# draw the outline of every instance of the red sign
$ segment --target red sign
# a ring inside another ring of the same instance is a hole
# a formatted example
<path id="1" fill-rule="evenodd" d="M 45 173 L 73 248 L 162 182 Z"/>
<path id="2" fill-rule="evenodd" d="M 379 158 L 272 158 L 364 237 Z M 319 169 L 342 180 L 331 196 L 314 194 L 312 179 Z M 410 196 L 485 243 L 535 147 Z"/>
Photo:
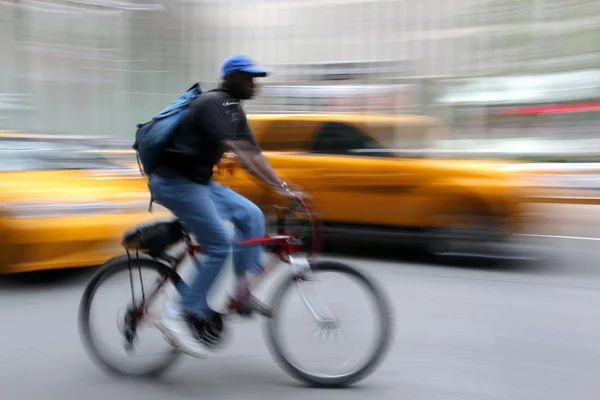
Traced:
<path id="1" fill-rule="evenodd" d="M 512 107 L 496 113 L 502 115 L 528 115 L 533 114 L 537 115 L 544 114 L 551 114 L 568 113 L 585 112 L 600 111 L 600 102 L 589 102 L 587 103 L 555 105 L 543 105 L 520 107 Z"/>

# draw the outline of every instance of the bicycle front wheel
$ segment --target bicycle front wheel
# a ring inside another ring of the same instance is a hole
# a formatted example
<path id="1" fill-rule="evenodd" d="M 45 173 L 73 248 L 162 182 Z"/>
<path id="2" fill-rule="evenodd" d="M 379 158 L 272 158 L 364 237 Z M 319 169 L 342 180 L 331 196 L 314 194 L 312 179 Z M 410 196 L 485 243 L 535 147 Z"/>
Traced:
<path id="1" fill-rule="evenodd" d="M 344 263 L 326 261 L 311 264 L 312 277 L 311 281 L 300 281 L 291 277 L 283 281 L 274 294 L 272 300 L 273 310 L 266 326 L 270 349 L 274 357 L 288 374 L 303 382 L 319 387 L 343 387 L 351 385 L 365 378 L 374 371 L 383 358 L 391 340 L 392 322 L 391 309 L 382 291 L 371 278 Z M 372 325 L 373 333 L 371 343 L 352 350 L 341 349 L 342 367 L 340 371 L 332 371 L 329 364 L 335 357 L 328 357 L 327 352 L 338 350 L 346 344 L 353 345 L 354 341 L 365 339 L 368 335 L 366 325 Z M 340 284 L 328 284 L 324 283 L 329 277 L 340 278 L 355 284 L 359 290 L 350 290 Z M 352 324 L 346 321 L 346 316 L 355 316 L 359 314 L 373 320 L 370 324 Z M 309 335 L 325 342 L 325 349 L 316 349 L 308 339 Z M 340 307 L 358 299 L 366 300 L 344 312 Z M 293 327 L 290 333 L 285 333 L 283 326 L 286 319 L 292 319 Z M 315 363 L 304 363 L 299 360 L 310 355 L 316 356 Z M 364 353 L 361 360 L 351 366 L 351 362 L 359 359 L 357 354 L 361 349 Z M 287 306 L 294 302 L 292 298 L 297 294 L 296 306 L 288 310 Z M 354 334 L 349 332 L 349 328 L 357 328 L 362 331 Z M 307 317 L 308 323 L 299 323 L 303 316 Z M 333 301 L 324 300 L 329 296 Z M 371 307 L 363 307 L 370 303 Z"/>
<path id="2" fill-rule="evenodd" d="M 181 354 L 177 349 L 165 341 L 161 332 L 153 326 L 149 317 L 156 317 L 160 311 L 150 310 L 154 306 L 160 307 L 162 303 L 157 297 L 149 306 L 144 319 L 132 318 L 133 305 L 139 306 L 150 293 L 156 289 L 159 282 L 163 283 L 157 294 L 161 296 L 168 294 L 170 289 L 174 289 L 181 279 L 169 266 L 145 256 L 130 260 L 124 255 L 110 261 L 100 268 L 86 287 L 80 303 L 78 319 L 81 340 L 89 355 L 106 372 L 117 375 L 144 376 L 153 376 L 161 373 L 174 364 Z M 134 348 L 128 348 L 127 329 L 134 326 Z M 98 306 L 108 306 L 104 312 L 97 310 Z M 98 331 L 103 328 L 106 332 L 106 338 Z M 103 321 L 94 323 L 101 315 Z M 115 348 L 110 350 L 109 344 Z"/>

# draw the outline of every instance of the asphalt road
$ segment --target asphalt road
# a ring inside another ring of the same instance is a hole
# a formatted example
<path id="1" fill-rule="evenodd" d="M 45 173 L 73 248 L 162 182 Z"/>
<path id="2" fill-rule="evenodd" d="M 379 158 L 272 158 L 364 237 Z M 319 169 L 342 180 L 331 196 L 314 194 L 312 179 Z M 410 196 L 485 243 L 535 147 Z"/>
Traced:
<path id="1" fill-rule="evenodd" d="M 485 400 L 489 399 L 524 400 L 596 400 L 600 391 L 600 260 L 598 241 L 552 239 L 544 241 L 543 262 L 517 266 L 473 266 L 463 267 L 429 264 L 419 259 L 394 256 L 400 249 L 341 249 L 347 254 L 336 257 L 369 271 L 382 284 L 393 303 L 395 316 L 395 336 L 393 345 L 384 362 L 374 374 L 353 389 L 331 391 L 305 388 L 283 373 L 267 352 L 259 324 L 251 321 L 235 323 L 230 345 L 210 360 L 184 359 L 162 379 L 153 381 L 118 379 L 104 374 L 89 360 L 80 343 L 76 322 L 76 312 L 83 288 L 93 271 L 83 272 L 69 279 L 51 284 L 23 284 L 0 280 L 0 318 L 3 330 L 0 345 L 0 386 L 3 400 L 34 399 L 100 400 L 113 399 L 306 399 L 344 399 Z"/>

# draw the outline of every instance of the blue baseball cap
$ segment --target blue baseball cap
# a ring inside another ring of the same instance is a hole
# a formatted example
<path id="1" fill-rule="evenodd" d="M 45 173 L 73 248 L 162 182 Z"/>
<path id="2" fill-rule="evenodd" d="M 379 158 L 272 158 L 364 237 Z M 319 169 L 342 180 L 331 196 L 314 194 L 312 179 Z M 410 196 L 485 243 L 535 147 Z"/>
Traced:
<path id="1" fill-rule="evenodd" d="M 221 73 L 223 77 L 233 72 L 237 71 L 241 71 L 249 73 L 257 77 L 266 77 L 269 73 L 269 71 L 265 69 L 254 64 L 254 63 L 249 57 L 241 55 L 235 55 L 225 59 L 222 64 L 221 69 Z"/>

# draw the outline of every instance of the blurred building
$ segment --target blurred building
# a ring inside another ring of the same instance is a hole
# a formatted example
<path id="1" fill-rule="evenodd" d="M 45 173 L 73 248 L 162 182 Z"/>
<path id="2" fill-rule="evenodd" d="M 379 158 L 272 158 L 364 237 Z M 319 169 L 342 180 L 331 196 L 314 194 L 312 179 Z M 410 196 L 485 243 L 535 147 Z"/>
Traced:
<path id="1" fill-rule="evenodd" d="M 522 76 L 586 70 L 600 65 L 600 2 L 593 0 L 343 0 L 0 0 L 0 128 L 60 134 L 131 137 L 136 123 L 146 120 L 194 82 L 201 81 L 208 87 L 216 85 L 219 64 L 222 58 L 233 53 L 246 53 L 275 72 L 264 83 L 276 87 L 363 85 L 378 85 L 386 93 L 385 85 L 396 88 L 394 106 L 397 112 L 434 113 L 455 122 L 455 107 L 487 106 L 486 102 L 455 102 L 468 91 L 480 90 L 482 83 L 465 83 L 465 79 Z M 266 98 L 267 93 L 280 93 L 282 89 L 270 89 L 251 106 L 252 111 L 290 111 L 288 106 Z M 357 110 L 377 111 L 377 107 L 349 104 Z M 598 82 L 584 82 L 579 85 L 593 91 Z M 321 106 L 310 94 L 313 108 Z M 412 107 L 397 98 L 411 99 Z M 471 99 L 482 98 L 473 91 Z"/>

